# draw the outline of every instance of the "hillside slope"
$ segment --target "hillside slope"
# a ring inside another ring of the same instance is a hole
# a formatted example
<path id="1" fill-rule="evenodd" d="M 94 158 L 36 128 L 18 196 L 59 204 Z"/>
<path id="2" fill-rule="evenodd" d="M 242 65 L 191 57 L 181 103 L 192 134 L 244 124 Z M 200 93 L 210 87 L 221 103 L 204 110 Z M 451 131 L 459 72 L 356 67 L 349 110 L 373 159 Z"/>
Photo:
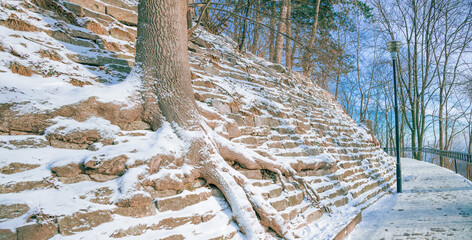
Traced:
<path id="1" fill-rule="evenodd" d="M 0 236 L 6 239 L 88 239 L 92 238 L 165 239 L 245 239 L 233 217 L 238 211 L 231 208 L 219 190 L 201 179 L 187 184 L 184 191 L 173 190 L 173 179 L 187 177 L 192 171 L 180 162 L 187 143 L 179 139 L 167 124 L 154 133 L 142 118 L 138 84 L 130 73 L 133 63 L 137 16 L 135 1 L 119 0 L 80 0 L 60 1 L 46 0 L 18 1 L 8 0 L 1 4 L 0 15 L 0 164 Z M 363 208 L 389 191 L 394 182 L 394 161 L 378 147 L 366 128 L 358 125 L 346 114 L 330 94 L 296 73 L 289 73 L 282 67 L 250 54 L 240 54 L 235 51 L 235 43 L 223 36 L 216 36 L 197 28 L 189 43 L 192 79 L 196 101 L 207 125 L 224 138 L 283 164 L 305 163 L 307 167 L 295 170 L 316 193 L 319 199 L 310 200 L 305 190 L 291 178 L 284 178 L 284 185 L 273 172 L 247 169 L 227 159 L 230 165 L 249 179 L 257 192 L 275 209 L 294 236 L 303 239 L 330 239 Z M 268 229 L 268 237 L 277 238 L 276 234 Z"/>

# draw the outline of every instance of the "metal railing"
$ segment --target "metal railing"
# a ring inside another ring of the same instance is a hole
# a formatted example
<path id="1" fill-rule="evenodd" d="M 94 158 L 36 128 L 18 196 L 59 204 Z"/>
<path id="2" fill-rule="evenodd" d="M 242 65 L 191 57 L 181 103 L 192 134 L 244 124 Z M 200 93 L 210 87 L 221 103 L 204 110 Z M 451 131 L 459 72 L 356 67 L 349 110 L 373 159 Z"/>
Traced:
<path id="1" fill-rule="evenodd" d="M 413 155 L 417 156 L 416 159 L 432 163 L 442 167 L 447 168 L 465 177 L 470 180 L 472 180 L 472 154 L 460 152 L 441 150 L 436 149 L 427 147 L 421 148 L 403 147 L 405 148 L 400 148 L 401 156 L 406 157 L 415 158 Z M 384 151 L 393 156 L 395 156 L 395 148 L 384 148 Z"/>

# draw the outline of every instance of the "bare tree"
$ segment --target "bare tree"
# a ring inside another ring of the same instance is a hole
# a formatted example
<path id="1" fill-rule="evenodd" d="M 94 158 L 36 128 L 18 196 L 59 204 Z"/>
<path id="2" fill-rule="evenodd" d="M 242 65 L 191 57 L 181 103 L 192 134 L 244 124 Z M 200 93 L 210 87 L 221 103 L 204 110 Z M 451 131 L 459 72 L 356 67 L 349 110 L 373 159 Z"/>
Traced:
<path id="1" fill-rule="evenodd" d="M 289 37 L 286 39 L 285 48 L 285 64 L 288 70 L 291 71 L 292 69 L 293 64 L 292 55 L 292 43 Z M 287 0 L 288 7 L 286 17 L 286 34 L 290 37 L 292 37 L 292 30 L 291 15 L 292 7 L 291 0 Z"/>
<path id="2" fill-rule="evenodd" d="M 275 63 L 280 64 L 282 59 L 283 45 L 284 39 L 284 35 L 286 28 L 286 18 L 288 7 L 288 0 L 281 0 L 282 4 L 280 13 L 281 19 L 279 19 L 278 26 L 278 32 L 275 44 L 274 55 L 272 61 Z"/>
<path id="3" fill-rule="evenodd" d="M 319 13 L 321 0 L 316 0 L 316 7 L 312 28 L 310 33 L 310 37 L 307 45 L 308 49 L 313 49 L 316 38 L 316 36 L 318 28 Z M 302 62 L 303 60 L 303 73 L 306 77 L 309 73 L 310 69 L 310 65 L 311 52 L 307 51 L 305 51 L 303 55 Z"/>

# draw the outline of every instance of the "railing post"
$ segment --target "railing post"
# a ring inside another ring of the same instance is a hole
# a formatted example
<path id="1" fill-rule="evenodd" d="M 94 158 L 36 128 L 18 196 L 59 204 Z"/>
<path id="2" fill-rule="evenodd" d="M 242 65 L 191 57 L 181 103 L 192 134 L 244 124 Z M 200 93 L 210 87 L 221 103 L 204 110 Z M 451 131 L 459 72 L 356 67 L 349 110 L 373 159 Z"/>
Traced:
<path id="1" fill-rule="evenodd" d="M 454 157 L 454 162 L 455 172 L 458 173 L 457 165 L 457 161 Z"/>

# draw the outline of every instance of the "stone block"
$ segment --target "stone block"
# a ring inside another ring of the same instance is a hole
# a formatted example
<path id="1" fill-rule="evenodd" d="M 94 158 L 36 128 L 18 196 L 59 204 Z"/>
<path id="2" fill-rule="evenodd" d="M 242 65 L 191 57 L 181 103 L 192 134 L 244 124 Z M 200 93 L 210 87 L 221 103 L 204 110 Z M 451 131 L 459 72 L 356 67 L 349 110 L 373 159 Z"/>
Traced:
<path id="1" fill-rule="evenodd" d="M 65 31 L 59 30 L 55 30 L 57 31 L 47 31 L 48 35 L 57 40 L 74 45 L 91 48 L 95 48 L 96 46 L 94 42 L 89 40 L 84 39 L 80 39 L 72 37 L 67 33 Z"/>
<path id="2" fill-rule="evenodd" d="M 109 31 L 103 27 L 100 23 L 93 19 L 87 19 L 85 23 L 84 22 L 83 27 L 92 32 L 98 35 L 104 35 L 108 36 L 109 35 Z"/>
<path id="3" fill-rule="evenodd" d="M 26 182 L 20 182 L 12 184 L 6 184 L 0 185 L 0 194 L 13 193 L 15 193 L 27 190 L 37 189 L 44 188 L 48 188 L 53 187 L 51 183 L 47 181 L 28 181 Z"/>
<path id="4" fill-rule="evenodd" d="M 93 156 L 90 160 L 85 163 L 86 173 L 90 175 L 93 174 L 116 175 L 123 175 L 126 170 L 126 163 L 129 158 L 125 155 L 120 155 L 109 159 L 101 156 Z"/>
<path id="5" fill-rule="evenodd" d="M 156 208 L 154 205 L 143 205 L 145 206 L 125 207 L 119 207 L 115 209 L 114 209 L 113 213 L 119 215 L 132 217 L 139 218 L 153 215 L 157 213 Z"/>
<path id="6" fill-rule="evenodd" d="M 113 219 L 111 212 L 108 210 L 98 210 L 100 211 L 86 212 L 77 212 L 72 215 L 63 217 L 58 219 L 58 223 L 61 235 L 71 235 L 75 233 L 89 230 L 103 223 L 112 221 Z"/>
<path id="7" fill-rule="evenodd" d="M 129 67 L 130 63 L 126 60 L 117 58 L 103 56 L 97 55 L 99 56 L 82 55 L 74 54 L 70 54 L 69 53 L 68 58 L 77 63 L 89 65 L 94 66 L 103 66 L 113 64 L 121 65 L 125 66 L 128 65 Z"/>
<path id="8" fill-rule="evenodd" d="M 17 239 L 20 240 L 45 240 L 50 238 L 56 234 L 58 233 L 58 229 L 55 223 L 51 221 L 49 221 L 45 222 L 35 223 L 23 226 L 16 229 L 17 233 Z"/>
<path id="9" fill-rule="evenodd" d="M 135 5 L 129 5 L 126 3 L 120 0 L 101 0 L 102 2 L 106 4 L 115 6 L 121 8 L 122 8 L 133 11 L 133 12 L 137 12 L 138 11 L 137 4 Z M 129 3 L 130 3 L 130 1 L 126 1 Z"/>
<path id="10" fill-rule="evenodd" d="M 275 201 L 269 203 L 278 211 L 282 211 L 285 210 L 288 206 L 288 200 L 286 199 L 282 199 Z"/>
<path id="11" fill-rule="evenodd" d="M 172 229 L 182 225 L 187 224 L 187 223 L 196 225 L 201 223 L 203 218 L 199 215 L 193 215 L 191 216 L 179 217 L 175 217 L 167 218 L 162 220 L 157 224 L 152 226 L 151 229 L 155 230 L 164 229 Z"/>
<path id="12" fill-rule="evenodd" d="M 295 206 L 299 204 L 303 201 L 304 197 L 303 192 L 300 192 L 294 195 L 289 196 L 288 199 L 288 205 L 291 206 Z"/>
<path id="13" fill-rule="evenodd" d="M 73 177 L 78 175 L 83 172 L 82 171 L 82 170 L 78 163 L 70 163 L 64 166 L 55 166 L 51 167 L 51 170 L 56 176 L 61 177 Z"/>
<path id="14" fill-rule="evenodd" d="M 84 12 L 83 8 L 79 5 L 74 3 L 68 2 L 63 2 L 63 4 L 66 8 L 77 16 L 80 17 L 84 17 Z"/>
<path id="15" fill-rule="evenodd" d="M 105 12 L 106 7 L 105 6 L 102 2 L 93 0 L 68 0 L 66 1 L 80 6 L 84 8 L 86 8 L 90 10 L 104 14 Z"/>
<path id="16" fill-rule="evenodd" d="M 225 102 L 218 99 L 214 99 L 211 104 L 212 104 L 213 107 L 217 109 L 220 113 L 227 114 L 231 113 L 231 108 L 228 102 Z"/>
<path id="17" fill-rule="evenodd" d="M 12 163 L 11 163 L 7 166 L 0 168 L 0 173 L 9 175 L 10 174 L 19 173 L 17 172 L 22 172 L 36 168 L 40 166 L 39 164 L 27 164 L 18 162 L 14 162 Z"/>
<path id="18" fill-rule="evenodd" d="M 94 41 L 98 40 L 99 38 L 99 36 L 95 34 L 89 32 L 85 32 L 80 30 L 73 29 L 69 29 L 68 32 L 72 37 L 76 37 L 80 38 L 87 39 Z"/>
<path id="19" fill-rule="evenodd" d="M 109 34 L 115 38 L 125 41 L 131 42 L 135 42 L 135 36 L 127 31 L 123 30 L 123 29 L 116 27 L 114 27 L 109 30 Z"/>
<path id="20" fill-rule="evenodd" d="M 192 193 L 181 196 L 177 195 L 177 196 L 160 199 L 156 199 L 156 204 L 157 208 L 160 212 L 172 210 L 173 211 L 177 211 L 182 209 L 188 206 L 193 205 L 206 200 L 211 196 L 211 192 L 209 191 L 201 191 L 203 192 L 196 193 Z"/>
<path id="21" fill-rule="evenodd" d="M 58 180 L 63 183 L 66 184 L 72 184 L 77 183 L 83 181 L 92 181 L 92 180 L 88 175 L 84 174 L 79 174 L 79 175 L 72 177 L 58 177 Z"/>
<path id="22" fill-rule="evenodd" d="M 239 172 L 243 174 L 245 176 L 250 179 L 263 179 L 262 174 L 260 170 L 239 170 Z"/>
<path id="23" fill-rule="evenodd" d="M 25 204 L 15 204 L 7 205 L 1 204 L 0 207 L 0 219 L 11 219 L 16 218 L 24 214 L 29 211 L 30 208 Z"/>
<path id="24" fill-rule="evenodd" d="M 105 14 L 89 10 L 89 9 L 84 8 L 84 13 L 85 17 L 93 18 L 94 19 L 101 23 L 102 25 L 107 26 L 108 26 L 116 20 L 112 17 Z"/>
<path id="25" fill-rule="evenodd" d="M 271 190 L 270 189 L 269 196 L 270 198 L 274 198 L 279 197 L 282 193 L 282 188 L 280 187 L 276 187 L 278 188 L 275 188 Z"/>
<path id="26" fill-rule="evenodd" d="M 106 9 L 106 14 L 107 14 L 113 17 L 119 21 L 127 25 L 133 26 L 137 26 L 138 15 L 135 12 L 121 8 L 113 6 L 107 6 Z"/>
<path id="27" fill-rule="evenodd" d="M 0 240 L 17 240 L 17 234 L 13 232 L 9 229 L 0 229 Z"/>

